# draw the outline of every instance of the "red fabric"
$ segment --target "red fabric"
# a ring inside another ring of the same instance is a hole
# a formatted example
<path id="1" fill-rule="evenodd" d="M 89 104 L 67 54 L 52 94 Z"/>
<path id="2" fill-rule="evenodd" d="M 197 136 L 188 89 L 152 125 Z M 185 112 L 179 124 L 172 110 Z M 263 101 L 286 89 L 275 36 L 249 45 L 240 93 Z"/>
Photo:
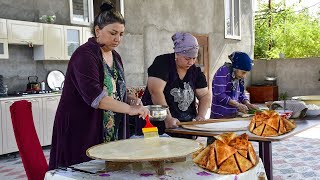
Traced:
<path id="1" fill-rule="evenodd" d="M 41 146 L 37 135 L 33 120 L 31 103 L 25 100 L 21 100 L 13 103 L 10 107 L 11 117 L 15 136 L 21 158 L 27 175 L 28 179 L 33 180 L 43 180 L 46 173 L 48 169 L 48 165 L 47 163 Z"/>

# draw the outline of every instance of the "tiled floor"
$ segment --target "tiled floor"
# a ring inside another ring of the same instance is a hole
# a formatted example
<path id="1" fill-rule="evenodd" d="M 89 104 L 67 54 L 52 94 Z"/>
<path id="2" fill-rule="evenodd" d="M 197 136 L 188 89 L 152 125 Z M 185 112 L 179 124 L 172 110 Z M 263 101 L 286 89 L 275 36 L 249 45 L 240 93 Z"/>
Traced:
<path id="1" fill-rule="evenodd" d="M 272 143 L 273 151 L 273 162 L 274 172 L 273 170 L 275 180 L 285 180 L 289 179 L 298 180 L 320 180 L 320 136 L 320 126 L 317 126 L 306 131 L 284 141 L 276 142 Z M 16 179 L 25 180 L 27 179 L 21 160 L 18 154 L 16 152 L 15 154 L 0 156 L 0 180 L 12 180 Z M 48 147 L 44 149 L 44 153 L 48 161 L 50 148 Z M 258 144 L 254 142 L 255 149 L 258 150 Z M 199 138 L 199 141 L 205 141 L 205 138 Z"/>

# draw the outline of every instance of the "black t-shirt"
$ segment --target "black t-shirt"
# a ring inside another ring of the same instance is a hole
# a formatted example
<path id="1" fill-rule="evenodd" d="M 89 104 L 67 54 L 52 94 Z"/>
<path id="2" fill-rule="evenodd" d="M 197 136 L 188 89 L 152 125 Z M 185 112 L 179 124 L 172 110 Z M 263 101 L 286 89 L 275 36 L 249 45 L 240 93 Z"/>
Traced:
<path id="1" fill-rule="evenodd" d="M 195 90 L 207 87 L 206 77 L 201 70 L 200 67 L 196 67 L 196 65 L 191 66 L 188 70 L 184 78 L 181 80 L 178 75 L 176 68 L 175 58 L 174 53 L 170 54 L 166 54 L 157 56 L 153 63 L 148 69 L 148 77 L 156 77 L 161 79 L 167 82 L 164 91 L 165 98 L 170 110 L 172 116 L 182 121 L 191 121 L 197 115 L 195 104 Z M 151 97 L 147 87 L 143 97 L 143 102 L 145 105 L 152 104 Z"/>

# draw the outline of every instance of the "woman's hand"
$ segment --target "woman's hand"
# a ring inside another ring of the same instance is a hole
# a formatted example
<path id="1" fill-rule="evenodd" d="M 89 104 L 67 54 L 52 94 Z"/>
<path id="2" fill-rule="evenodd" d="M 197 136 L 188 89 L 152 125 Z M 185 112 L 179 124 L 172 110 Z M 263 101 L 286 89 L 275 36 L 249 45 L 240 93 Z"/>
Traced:
<path id="1" fill-rule="evenodd" d="M 180 122 L 178 119 L 172 117 L 170 118 L 166 118 L 165 121 L 165 127 L 169 129 L 177 128 L 178 127 L 177 123 Z"/>
<path id="2" fill-rule="evenodd" d="M 239 111 L 243 113 L 247 113 L 248 109 L 249 108 L 245 105 L 241 103 L 238 103 L 236 106 L 236 107 L 238 110 Z"/>
<path id="3" fill-rule="evenodd" d="M 135 115 L 139 115 L 139 118 L 144 118 L 151 113 L 150 112 L 146 107 L 145 107 L 141 105 L 130 105 L 130 109 L 128 114 L 132 116 Z"/>
<path id="4" fill-rule="evenodd" d="M 248 109 L 256 110 L 260 110 L 258 109 L 260 108 L 252 104 L 249 103 L 245 105 L 249 108 Z"/>
<path id="5" fill-rule="evenodd" d="M 197 121 L 205 121 L 206 120 L 205 117 L 201 116 L 197 115 L 199 116 L 196 116 L 194 120 Z"/>

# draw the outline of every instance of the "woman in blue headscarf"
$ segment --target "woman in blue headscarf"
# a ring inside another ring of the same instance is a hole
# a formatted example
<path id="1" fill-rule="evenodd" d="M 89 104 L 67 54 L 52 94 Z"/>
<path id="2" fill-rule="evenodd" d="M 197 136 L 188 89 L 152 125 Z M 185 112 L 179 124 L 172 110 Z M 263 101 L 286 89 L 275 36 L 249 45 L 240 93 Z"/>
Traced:
<path id="1" fill-rule="evenodd" d="M 244 91 L 244 79 L 246 75 L 252 68 L 252 61 L 250 57 L 246 53 L 242 52 L 234 52 L 228 56 L 232 63 L 226 63 L 221 67 L 219 68 L 214 76 L 212 83 L 212 95 L 211 118 L 229 118 L 237 116 L 238 112 L 246 113 L 250 109 L 256 109 L 258 108 L 250 103 L 248 97 L 245 96 Z"/>

